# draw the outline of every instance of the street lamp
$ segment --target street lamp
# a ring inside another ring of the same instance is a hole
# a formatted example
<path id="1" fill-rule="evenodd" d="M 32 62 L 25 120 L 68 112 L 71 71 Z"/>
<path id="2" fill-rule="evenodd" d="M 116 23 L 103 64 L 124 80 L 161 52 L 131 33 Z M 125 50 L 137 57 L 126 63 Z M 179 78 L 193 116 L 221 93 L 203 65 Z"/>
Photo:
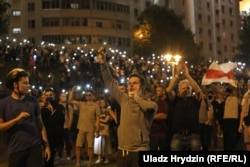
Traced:
<path id="1" fill-rule="evenodd" d="M 173 77 L 175 73 L 174 68 L 175 70 L 175 65 L 177 65 L 182 57 L 179 55 L 175 55 L 167 54 L 164 56 L 166 61 L 167 61 L 167 64 L 170 64 L 172 68 L 171 71 L 172 69 L 172 77 Z"/>

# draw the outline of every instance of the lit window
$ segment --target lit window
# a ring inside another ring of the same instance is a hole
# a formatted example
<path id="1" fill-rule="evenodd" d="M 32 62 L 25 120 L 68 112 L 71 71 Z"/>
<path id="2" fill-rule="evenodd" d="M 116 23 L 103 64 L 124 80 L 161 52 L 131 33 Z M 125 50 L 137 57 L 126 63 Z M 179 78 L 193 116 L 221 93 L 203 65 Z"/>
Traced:
<path id="1" fill-rule="evenodd" d="M 13 11 L 13 16 L 20 16 L 21 15 L 21 11 Z"/>
<path id="2" fill-rule="evenodd" d="M 78 9 L 79 8 L 79 4 L 75 3 L 71 3 L 71 5 L 70 5 L 72 9 Z"/>
<path id="3" fill-rule="evenodd" d="M 20 34 L 21 32 L 21 28 L 13 28 L 12 32 L 14 33 L 12 34 Z"/>

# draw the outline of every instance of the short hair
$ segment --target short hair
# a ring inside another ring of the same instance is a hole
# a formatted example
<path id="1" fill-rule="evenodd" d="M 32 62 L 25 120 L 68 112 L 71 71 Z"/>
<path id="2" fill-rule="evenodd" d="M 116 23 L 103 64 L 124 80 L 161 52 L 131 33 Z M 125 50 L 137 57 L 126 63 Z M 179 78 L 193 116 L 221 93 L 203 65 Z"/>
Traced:
<path id="1" fill-rule="evenodd" d="M 190 80 L 184 79 L 180 81 L 178 85 L 178 90 L 180 90 L 180 86 L 184 83 L 186 83 L 190 89 L 191 92 L 192 90 L 192 88 L 189 81 Z"/>
<path id="2" fill-rule="evenodd" d="M 54 89 L 52 87 L 48 87 L 44 89 L 44 93 L 50 91 L 54 92 Z"/>
<path id="3" fill-rule="evenodd" d="M 139 78 L 142 90 L 143 88 L 143 91 L 146 87 L 146 81 L 144 77 L 136 73 L 133 73 L 129 75 L 129 79 L 133 77 L 135 77 Z"/>
<path id="4" fill-rule="evenodd" d="M 21 79 L 19 78 L 25 77 L 29 77 L 29 75 L 24 69 L 20 68 L 16 68 L 12 70 L 6 75 L 5 81 L 5 85 L 8 89 L 12 90 L 14 89 L 13 84 L 15 82 L 17 82 Z"/>
<path id="5" fill-rule="evenodd" d="M 154 88 L 160 88 L 165 89 L 167 87 L 165 85 L 159 84 Z"/>
<path id="6" fill-rule="evenodd" d="M 93 93 L 91 94 L 95 95 L 95 91 L 91 89 L 89 89 L 84 91 L 86 92 L 84 93 L 88 92 Z"/>

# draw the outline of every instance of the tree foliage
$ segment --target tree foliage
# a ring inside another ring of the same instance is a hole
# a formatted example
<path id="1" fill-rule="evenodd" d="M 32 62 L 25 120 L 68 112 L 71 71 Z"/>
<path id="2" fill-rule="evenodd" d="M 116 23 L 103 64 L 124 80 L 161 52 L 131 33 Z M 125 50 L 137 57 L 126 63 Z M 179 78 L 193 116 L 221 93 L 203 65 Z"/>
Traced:
<path id="1" fill-rule="evenodd" d="M 195 44 L 192 32 L 188 29 L 186 29 L 183 23 L 183 18 L 175 14 L 174 10 L 169 10 L 164 7 L 161 7 L 156 5 L 152 5 L 147 8 L 139 15 L 138 20 L 139 24 L 134 29 L 134 50 L 135 52 L 144 56 L 148 56 L 153 53 L 163 55 L 168 53 L 171 54 L 178 54 L 182 56 L 185 60 L 194 61 L 198 61 L 200 58 L 199 54 L 200 50 L 198 45 Z"/>
<path id="2" fill-rule="evenodd" d="M 242 27 L 239 34 L 240 42 L 238 46 L 238 51 L 239 49 L 240 54 L 236 56 L 236 60 L 245 62 L 249 67 L 250 65 L 250 37 L 249 39 L 250 35 L 250 16 L 246 16 L 243 20 L 243 21 Z"/>
<path id="3" fill-rule="evenodd" d="M 6 14 L 7 10 L 12 6 L 9 3 L 4 0 L 0 0 L 0 36 L 6 36 L 4 35 L 8 34 L 9 20 L 9 16 Z"/>

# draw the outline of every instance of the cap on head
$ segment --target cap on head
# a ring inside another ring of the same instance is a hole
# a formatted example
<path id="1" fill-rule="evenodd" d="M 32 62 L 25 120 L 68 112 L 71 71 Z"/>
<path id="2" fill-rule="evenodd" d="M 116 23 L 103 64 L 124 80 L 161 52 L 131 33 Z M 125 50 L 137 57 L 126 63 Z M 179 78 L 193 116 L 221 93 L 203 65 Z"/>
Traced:
<path id="1" fill-rule="evenodd" d="M 5 82 L 5 86 L 9 89 L 13 90 L 14 89 L 13 84 L 14 82 L 18 82 L 21 77 L 25 77 L 29 76 L 27 72 L 24 69 L 20 68 L 16 68 L 12 70 L 6 75 Z"/>

